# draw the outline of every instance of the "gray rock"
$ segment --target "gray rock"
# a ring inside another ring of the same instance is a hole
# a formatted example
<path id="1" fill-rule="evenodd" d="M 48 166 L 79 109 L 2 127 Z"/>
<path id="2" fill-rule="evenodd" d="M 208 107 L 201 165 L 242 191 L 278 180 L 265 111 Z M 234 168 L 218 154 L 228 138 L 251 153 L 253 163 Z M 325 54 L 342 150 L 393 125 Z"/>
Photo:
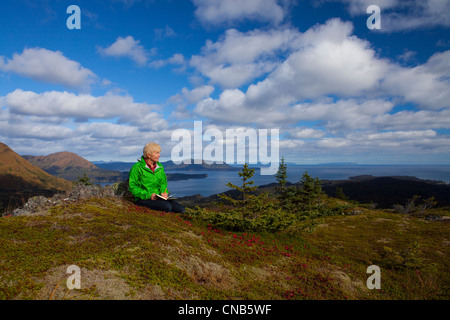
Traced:
<path id="1" fill-rule="evenodd" d="M 19 208 L 14 210 L 13 211 L 11 215 L 11 216 L 15 217 L 19 216 L 30 215 L 33 213 L 31 212 L 30 211 Z"/>
<path id="2" fill-rule="evenodd" d="M 112 197 L 123 198 L 129 200 L 134 199 L 128 189 L 128 181 L 123 181 L 125 182 L 116 183 L 112 185 L 104 187 L 97 185 L 91 185 L 75 184 L 70 192 L 62 193 L 58 193 L 49 199 L 43 196 L 37 196 L 29 198 L 26 204 L 21 208 L 15 209 L 11 214 L 11 216 L 21 216 L 34 214 L 39 211 L 42 212 L 50 207 L 69 202 L 96 197 L 102 198 L 105 197 Z"/>

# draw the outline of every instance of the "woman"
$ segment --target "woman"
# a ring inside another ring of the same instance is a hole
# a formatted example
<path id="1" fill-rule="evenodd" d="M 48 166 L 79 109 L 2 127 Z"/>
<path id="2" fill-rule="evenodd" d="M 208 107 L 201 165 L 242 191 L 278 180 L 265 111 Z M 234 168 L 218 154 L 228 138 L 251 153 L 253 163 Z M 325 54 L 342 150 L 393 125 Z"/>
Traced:
<path id="1" fill-rule="evenodd" d="M 147 207 L 153 210 L 157 210 L 169 212 L 184 213 L 185 209 L 183 206 L 173 199 L 163 200 L 156 195 L 160 195 L 166 199 L 169 195 L 167 187 L 167 178 L 163 167 L 159 161 L 161 148 L 157 143 L 149 143 L 144 146 L 142 159 L 132 166 L 129 176 L 129 189 L 135 199 L 135 204 Z"/>

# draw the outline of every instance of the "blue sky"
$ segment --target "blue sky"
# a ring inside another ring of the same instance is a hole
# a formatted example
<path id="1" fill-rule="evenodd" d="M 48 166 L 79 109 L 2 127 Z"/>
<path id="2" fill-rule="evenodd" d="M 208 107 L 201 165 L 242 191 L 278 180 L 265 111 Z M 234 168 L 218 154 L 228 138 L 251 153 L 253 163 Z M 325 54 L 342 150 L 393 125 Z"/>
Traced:
<path id="1" fill-rule="evenodd" d="M 450 0 L 182 0 L 160 0 L 46 1 L 17 0 L 0 2 L 0 140 L 20 154 L 45 155 L 62 151 L 72 151 L 89 160 L 136 161 L 147 141 L 155 141 L 163 147 L 161 160 L 169 160 L 176 142 L 170 140 L 176 129 L 194 130 L 194 121 L 202 121 L 203 129 L 217 129 L 225 134 L 227 129 L 280 129 L 280 154 L 289 162 L 308 164 L 331 162 L 355 162 L 363 164 L 450 164 Z M 71 4 L 81 8 L 81 29 L 68 29 L 66 23 L 71 14 L 65 11 Z M 366 22 L 371 15 L 366 11 L 371 4 L 381 8 L 381 29 L 368 29 Z"/>

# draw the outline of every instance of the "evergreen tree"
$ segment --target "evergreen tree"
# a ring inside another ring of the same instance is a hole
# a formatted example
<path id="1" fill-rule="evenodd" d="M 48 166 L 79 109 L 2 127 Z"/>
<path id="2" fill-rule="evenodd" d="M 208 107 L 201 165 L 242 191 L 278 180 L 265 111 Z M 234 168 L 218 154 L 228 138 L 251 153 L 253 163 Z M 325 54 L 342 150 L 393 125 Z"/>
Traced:
<path id="1" fill-rule="evenodd" d="M 336 198 L 343 200 L 348 200 L 348 197 L 344 194 L 343 189 L 342 187 L 337 187 L 336 190 L 335 194 Z"/>
<path id="2" fill-rule="evenodd" d="M 319 177 L 313 178 L 309 175 L 307 171 L 305 171 L 305 172 L 300 180 L 301 185 L 300 192 L 304 197 L 312 199 L 317 197 L 323 194 L 320 183 L 320 182 L 318 178 Z"/>
<path id="3" fill-rule="evenodd" d="M 313 178 L 309 175 L 307 171 L 305 172 L 300 180 L 301 186 L 299 193 L 300 203 L 303 204 L 303 210 L 307 211 L 311 216 L 321 205 L 321 201 L 324 194 L 321 187 L 318 177 Z"/>
<path id="4" fill-rule="evenodd" d="M 240 192 L 241 199 L 239 200 L 234 199 L 229 196 L 221 194 L 219 197 L 225 200 L 229 201 L 234 205 L 245 205 L 249 198 L 251 192 L 257 189 L 257 186 L 252 186 L 254 183 L 254 181 L 248 181 L 253 177 L 255 170 L 249 168 L 247 163 L 245 163 L 242 170 L 238 173 L 241 178 L 242 182 L 242 186 L 236 186 L 230 182 L 225 185 Z"/>
<path id="5" fill-rule="evenodd" d="M 93 185 L 93 184 L 90 179 L 88 175 L 85 172 L 82 177 L 78 177 L 77 181 L 75 182 L 78 184 L 82 184 L 88 186 Z"/>
<path id="6" fill-rule="evenodd" d="M 277 180 L 281 187 L 281 190 L 284 190 L 285 186 L 287 182 L 287 166 L 284 161 L 285 160 L 283 156 L 279 165 L 279 166 L 278 170 L 275 176 Z"/>

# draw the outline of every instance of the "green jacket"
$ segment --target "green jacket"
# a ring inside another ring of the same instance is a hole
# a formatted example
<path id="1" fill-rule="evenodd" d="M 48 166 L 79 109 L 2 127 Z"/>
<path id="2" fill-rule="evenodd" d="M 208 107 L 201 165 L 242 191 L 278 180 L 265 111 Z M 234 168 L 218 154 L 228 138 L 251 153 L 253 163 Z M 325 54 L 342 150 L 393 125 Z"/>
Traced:
<path id="1" fill-rule="evenodd" d="M 129 190 L 133 195 L 136 200 L 140 199 L 145 200 L 150 199 L 153 193 L 160 194 L 164 193 L 167 189 L 167 178 L 163 167 L 160 162 L 157 162 L 157 168 L 154 173 L 147 167 L 143 157 L 141 157 L 141 160 L 134 164 L 130 171 L 129 176 Z"/>

